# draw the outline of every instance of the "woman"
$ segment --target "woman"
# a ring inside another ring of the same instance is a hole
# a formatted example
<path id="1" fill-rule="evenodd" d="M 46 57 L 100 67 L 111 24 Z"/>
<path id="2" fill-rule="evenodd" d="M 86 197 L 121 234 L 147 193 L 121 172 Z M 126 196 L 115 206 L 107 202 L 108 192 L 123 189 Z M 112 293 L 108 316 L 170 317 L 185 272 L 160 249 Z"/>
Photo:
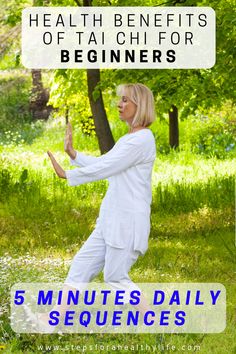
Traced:
<path id="1" fill-rule="evenodd" d="M 109 187 L 102 203 L 94 231 L 73 259 L 65 284 L 72 288 L 79 288 L 79 284 L 90 282 L 102 269 L 104 273 L 104 281 L 110 283 L 129 283 L 129 289 L 137 288 L 131 280 L 128 274 L 130 269 L 140 255 L 147 251 L 150 228 L 150 206 L 152 197 L 151 188 L 151 175 L 156 153 L 155 141 L 152 132 L 148 128 L 155 119 L 154 101 L 152 93 L 147 87 L 141 84 L 128 84 L 118 87 L 118 93 L 121 97 L 118 106 L 120 118 L 129 125 L 129 132 L 120 138 L 109 152 L 99 157 L 88 156 L 74 150 L 72 143 L 72 130 L 70 124 L 68 125 L 65 142 L 65 151 L 70 156 L 71 164 L 81 166 L 80 168 L 64 171 L 49 151 L 48 154 L 58 177 L 67 179 L 69 185 L 74 186 L 107 178 L 109 182 Z M 147 307 L 144 300 L 143 309 Z"/>
<path id="2" fill-rule="evenodd" d="M 152 169 L 156 154 L 155 140 L 151 131 L 147 127 L 155 120 L 154 101 L 151 91 L 145 86 L 141 84 L 129 84 L 118 87 L 118 93 L 121 97 L 118 106 L 120 118 L 129 125 L 129 133 L 120 138 L 109 152 L 99 157 L 87 156 L 74 150 L 72 144 L 72 133 L 70 124 L 67 130 L 65 145 L 65 150 L 71 158 L 72 165 L 78 165 L 82 168 L 64 171 L 55 160 L 52 154 L 48 153 L 58 177 L 66 178 L 70 187 L 107 178 L 109 182 L 109 187 L 101 206 L 95 229 L 75 257 L 73 261 L 67 278 L 66 283 L 75 286 L 81 282 L 89 282 L 104 268 L 104 282 L 110 282 L 131 281 L 128 275 L 129 270 L 140 254 L 144 254 L 148 246 L 148 238 L 150 230 L 151 179 Z"/>

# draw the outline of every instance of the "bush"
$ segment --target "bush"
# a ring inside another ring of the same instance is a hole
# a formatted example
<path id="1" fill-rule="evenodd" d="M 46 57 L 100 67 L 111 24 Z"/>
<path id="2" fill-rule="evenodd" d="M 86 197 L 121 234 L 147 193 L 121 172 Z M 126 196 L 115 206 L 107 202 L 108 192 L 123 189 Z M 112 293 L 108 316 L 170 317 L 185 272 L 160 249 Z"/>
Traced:
<path id="1" fill-rule="evenodd" d="M 226 112 L 216 113 L 211 113 L 208 115 L 198 114 L 194 117 L 190 117 L 184 124 L 183 138 L 185 141 L 185 143 L 190 143 L 191 149 L 193 152 L 203 154 L 208 157 L 216 157 L 220 159 L 223 159 L 231 156 L 235 157 L 236 149 L 236 123 L 233 117 L 233 113 Z"/>
<path id="2" fill-rule="evenodd" d="M 31 123 L 26 123 L 20 127 L 19 125 L 19 130 L 14 130 L 17 128 L 15 127 L 14 126 L 13 130 L 7 130 L 0 133 L 0 145 L 4 146 L 13 147 L 17 145 L 19 146 L 25 143 L 30 144 L 32 143 L 34 139 L 40 135 L 44 130 L 44 122 L 40 121 L 35 122 Z"/>
<path id="3" fill-rule="evenodd" d="M 1 109 L 0 124 L 0 130 L 5 131 L 9 130 L 13 128 L 16 130 L 21 126 L 27 122 L 31 122 L 32 118 L 29 111 L 30 93 L 30 77 L 26 75 L 18 75 L 14 77 L 10 74 L 0 78 L 0 105 Z"/>
<path id="4" fill-rule="evenodd" d="M 31 144 L 35 137 L 36 137 L 42 133 L 44 129 L 44 122 L 40 121 L 32 122 L 32 117 L 29 109 L 31 86 L 31 80 L 29 75 L 24 74 L 24 75 L 14 72 L 15 76 L 13 78 L 13 74 L 7 74 L 0 78 L 0 105 L 1 109 L 0 124 L 0 146 L 12 146 L 21 145 L 25 143 Z"/>

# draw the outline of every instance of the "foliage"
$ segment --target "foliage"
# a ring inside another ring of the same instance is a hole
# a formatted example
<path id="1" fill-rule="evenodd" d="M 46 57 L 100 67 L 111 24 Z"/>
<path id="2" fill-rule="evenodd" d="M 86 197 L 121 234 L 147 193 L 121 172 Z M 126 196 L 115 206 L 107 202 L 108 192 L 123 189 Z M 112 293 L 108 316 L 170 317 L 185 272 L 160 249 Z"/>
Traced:
<path id="1" fill-rule="evenodd" d="M 102 81 L 93 94 L 96 96 L 99 88 L 104 92 L 111 91 L 114 93 L 116 84 L 126 81 L 140 81 L 149 86 L 155 94 L 158 116 L 163 117 L 168 111 L 173 103 L 180 109 L 182 119 L 188 117 L 193 114 L 198 110 L 209 110 L 210 107 L 221 107 L 226 100 L 235 101 L 235 90 L 231 89 L 235 86 L 235 64 L 233 60 L 235 56 L 235 51 L 234 40 L 236 35 L 234 25 L 233 27 L 235 2 L 234 0 L 226 0 L 206 2 L 204 0 L 192 2 L 187 0 L 184 5 L 208 6 L 212 6 L 216 12 L 217 20 L 217 59 L 216 64 L 213 68 L 205 70 L 102 70 Z M 59 114 L 64 114 L 69 106 L 69 116 L 77 123 L 88 120 L 91 115 L 87 94 L 85 70 L 56 70 L 54 80 L 51 84 L 51 104 L 59 108 Z M 2 9 L 6 12 L 4 26 L 15 25 L 19 19 L 19 12 L 21 8 L 30 4 L 29 2 L 22 2 L 17 0 L 14 7 L 12 1 Z M 54 0 L 50 4 L 54 6 L 76 5 L 75 1 L 61 0 Z M 124 6 L 126 2 L 119 0 L 110 3 L 111 5 L 120 6 Z M 144 6 L 159 6 L 151 1 L 146 1 L 141 4 Z M 215 144 L 219 146 L 219 139 L 227 145 L 227 137 L 219 137 Z M 93 5 L 100 6 L 105 6 L 109 4 L 97 0 Z M 165 143 L 161 151 L 168 151 L 169 147 Z M 7 60 L 13 61 L 6 54 L 5 61 L 5 65 Z M 176 2 L 173 5 L 180 6 L 184 4 Z M 13 57 L 18 58 L 16 48 Z M 204 142 L 199 144 L 199 146 L 209 145 Z M 166 5 L 170 6 L 172 2 L 167 2 Z M 140 3 L 133 3 L 133 5 L 140 5 Z M 228 141 L 229 145 L 234 143 Z M 204 151 L 208 153 L 204 146 Z M 218 155 L 222 155 L 221 151 Z"/>
<path id="2" fill-rule="evenodd" d="M 21 21 L 21 15 L 22 11 L 25 7 L 30 6 L 32 5 L 32 1 L 28 0 L 10 0 L 7 2 L 2 2 L 1 7 L 0 7 L 3 14 L 4 12 L 4 17 L 2 17 L 0 22 L 3 24 L 8 25 L 13 27 Z"/>
<path id="3" fill-rule="evenodd" d="M 173 70 L 169 69 L 159 70 L 103 70 L 101 88 L 105 89 L 108 87 L 114 89 L 116 84 L 127 82 L 142 82 L 151 88 L 155 95 L 157 107 L 157 113 L 159 117 L 168 112 L 172 104 L 178 107 L 181 111 L 182 118 L 186 118 L 200 108 L 205 110 L 214 107 L 220 108 L 227 99 L 235 103 L 236 95 L 236 91 L 232 88 L 236 86 L 235 71 L 235 61 L 232 59 L 236 56 L 234 43 L 236 36 L 234 22 L 234 15 L 236 7 L 235 0 L 207 1 L 185 1 L 183 6 L 211 6 L 216 12 L 217 23 L 216 24 L 216 30 L 217 36 L 216 41 L 217 45 L 216 50 L 216 63 L 214 67 L 210 69 Z M 171 2 L 167 2 L 166 5 L 171 7 Z"/>
<path id="4" fill-rule="evenodd" d="M 7 52 L 0 57 L 0 70 L 6 70 L 13 69 L 13 70 L 19 67 L 20 65 L 20 53 L 19 49 L 18 40 L 15 41 L 15 42 Z"/>
<path id="5" fill-rule="evenodd" d="M 197 152 L 204 154 L 209 157 L 214 156 L 221 159 L 231 155 L 235 155 L 236 147 L 236 140 L 235 135 L 236 129 L 235 125 L 231 125 L 231 120 L 227 121 L 227 118 L 223 118 L 215 114 L 211 116 L 204 116 L 196 117 L 190 121 L 195 125 L 195 129 L 196 134 L 192 137 L 192 141 L 193 149 Z"/>
<path id="6" fill-rule="evenodd" d="M 0 105 L 1 109 L 0 126 L 0 131 L 5 131 L 13 128 L 13 129 L 25 123 L 31 121 L 31 116 L 29 112 L 30 85 L 30 80 L 29 76 L 15 72 L 10 73 L 12 74 L 5 74 L 0 77 Z"/>
<path id="7" fill-rule="evenodd" d="M 42 121 L 37 121 L 35 122 L 27 123 L 21 126 L 19 126 L 19 131 L 14 129 L 15 130 L 11 130 L 5 131 L 0 135 L 0 146 L 4 147 L 5 146 L 13 148 L 17 145 L 23 147 L 24 144 L 32 144 L 35 138 L 39 137 L 43 132 L 44 130 L 44 125 Z"/>
<path id="8" fill-rule="evenodd" d="M 68 119 L 73 122 L 76 127 L 81 128 L 83 133 L 94 136 L 95 130 L 94 123 L 92 117 L 88 98 L 87 93 L 87 88 L 85 82 L 85 77 L 86 73 L 85 70 L 56 70 L 54 78 L 52 82 L 51 88 L 51 92 L 49 104 L 52 104 L 54 108 L 57 108 L 57 116 L 65 116 L 68 111 Z"/>
<path id="9" fill-rule="evenodd" d="M 190 116 L 188 120 L 180 124 L 181 145 L 184 150 L 188 147 L 192 152 L 201 154 L 207 157 L 211 157 L 214 156 L 221 159 L 233 157 L 235 156 L 236 148 L 236 132 L 235 109 L 232 105 L 228 103 L 219 111 L 212 110 L 208 112 L 200 111 L 195 112 L 195 115 Z"/>
<path id="10" fill-rule="evenodd" d="M 88 117 L 81 119 L 80 123 L 76 126 L 79 128 L 80 128 L 83 133 L 90 136 L 92 135 L 95 136 L 95 129 L 94 122 L 92 118 L 92 116 L 88 116 Z"/>
<path id="11" fill-rule="evenodd" d="M 236 152 L 235 145 L 235 108 L 229 103 L 225 104 L 220 111 L 206 111 L 199 109 L 185 121 L 180 123 L 180 135 L 181 149 L 185 150 L 188 149 L 193 152 L 202 154 L 208 157 L 215 156 L 219 158 L 234 157 Z M 1 141 L 1 145 L 13 145 L 26 143 L 30 143 L 44 131 L 44 124 L 41 122 L 31 123 L 32 118 L 29 112 L 30 90 L 30 77 L 27 73 L 21 74 L 19 70 L 13 72 L 2 75 L 0 83 L 0 92 L 1 90 L 0 102 L 2 114 L 0 118 Z M 46 78 L 53 81 L 51 88 L 51 97 L 50 104 L 53 104 L 56 110 L 53 117 L 65 117 L 67 109 L 69 118 L 72 122 L 75 129 L 82 132 L 83 134 L 94 135 L 94 126 L 87 96 L 85 81 L 85 71 L 58 70 L 54 78 L 48 74 Z M 119 121 L 117 111 L 117 99 L 114 95 L 114 91 L 106 89 L 104 93 L 104 99 L 110 124 L 114 135 L 116 139 L 125 133 L 125 126 Z M 168 142 L 168 115 L 163 115 L 162 119 L 155 122 L 152 127 L 156 142 L 158 153 L 165 154 L 170 153 L 170 148 Z"/>
<path id="12" fill-rule="evenodd" d="M 44 128 L 43 123 L 39 121 L 37 122 L 32 122 L 32 117 L 29 111 L 30 93 L 30 78 L 27 74 L 22 74 L 17 71 L 14 71 L 10 73 L 5 73 L 0 79 L 0 105 L 1 109 L 0 124 L 0 147 L 9 146 L 7 147 L 12 147 L 16 145 L 23 145 L 24 143 L 31 144 L 33 140 L 43 132 Z"/>

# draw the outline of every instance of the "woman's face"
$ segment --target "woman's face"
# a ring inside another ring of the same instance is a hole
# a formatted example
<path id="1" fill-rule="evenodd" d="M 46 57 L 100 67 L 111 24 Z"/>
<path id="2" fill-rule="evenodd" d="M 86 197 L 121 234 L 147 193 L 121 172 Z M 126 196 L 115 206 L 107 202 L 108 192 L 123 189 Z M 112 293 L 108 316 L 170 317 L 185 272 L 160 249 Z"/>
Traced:
<path id="1" fill-rule="evenodd" d="M 118 103 L 118 107 L 120 119 L 127 122 L 130 126 L 131 125 L 136 112 L 137 108 L 136 104 L 131 101 L 127 96 L 123 95 Z"/>

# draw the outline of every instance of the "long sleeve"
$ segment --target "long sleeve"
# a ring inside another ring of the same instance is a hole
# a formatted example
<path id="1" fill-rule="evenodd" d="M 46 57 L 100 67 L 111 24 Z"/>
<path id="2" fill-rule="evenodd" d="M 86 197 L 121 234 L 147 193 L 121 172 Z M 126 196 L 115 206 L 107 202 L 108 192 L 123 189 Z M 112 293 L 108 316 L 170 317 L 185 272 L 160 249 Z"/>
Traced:
<path id="1" fill-rule="evenodd" d="M 71 159 L 70 157 L 70 164 L 74 166 L 79 166 L 84 167 L 89 165 L 92 164 L 96 163 L 101 158 L 99 157 L 92 156 L 90 155 L 86 155 L 77 151 L 76 150 L 76 155 L 75 159 Z"/>
<path id="2" fill-rule="evenodd" d="M 70 186 L 73 186 L 82 184 L 107 178 L 118 174 L 132 166 L 139 163 L 143 161 L 143 141 L 136 136 L 131 136 L 127 140 L 119 141 L 111 150 L 95 163 L 89 165 L 78 169 L 70 170 L 66 170 L 66 177 Z"/>

